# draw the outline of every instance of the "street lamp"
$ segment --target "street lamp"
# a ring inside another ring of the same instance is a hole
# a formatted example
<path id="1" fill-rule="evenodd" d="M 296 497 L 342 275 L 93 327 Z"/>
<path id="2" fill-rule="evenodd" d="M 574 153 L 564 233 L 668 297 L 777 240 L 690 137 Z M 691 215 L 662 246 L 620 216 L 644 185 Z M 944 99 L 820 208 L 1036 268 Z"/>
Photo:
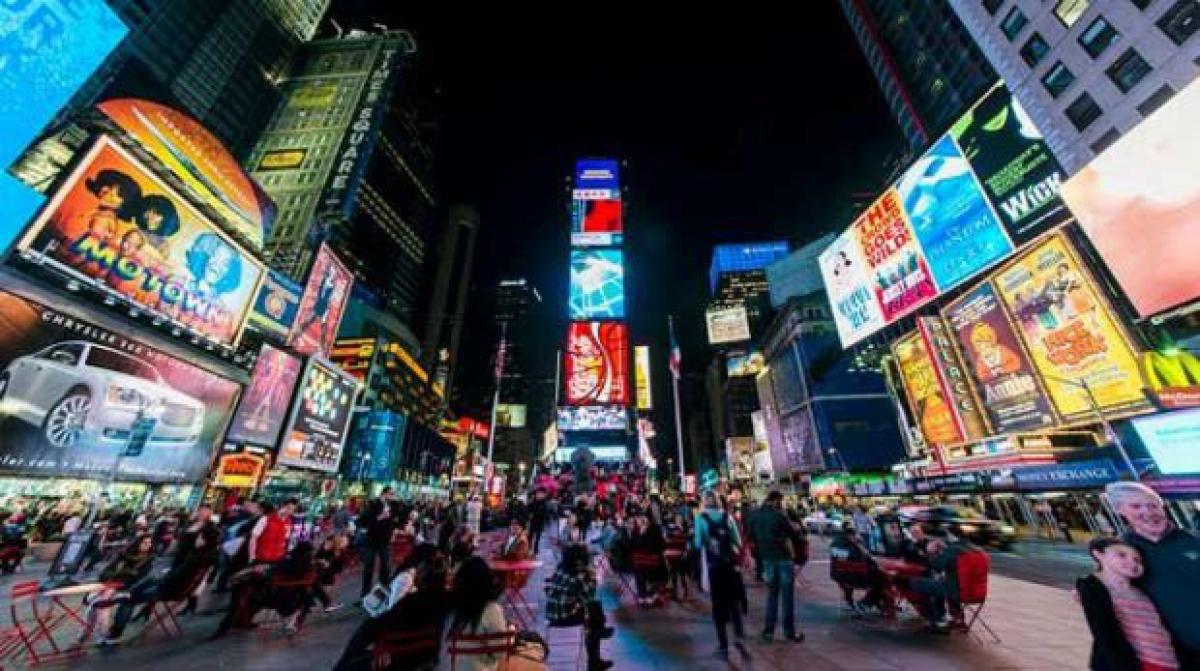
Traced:
<path id="1" fill-rule="evenodd" d="M 1140 476 L 1119 436 L 1113 428 L 1102 408 L 1096 400 L 1091 387 L 1086 379 L 1073 380 L 1050 375 L 1043 375 L 1046 379 L 1069 385 L 1083 390 L 1086 396 L 1089 407 L 1096 415 L 1103 427 L 1107 438 L 1111 438 L 1125 464 L 1135 481 L 1140 481 Z"/>

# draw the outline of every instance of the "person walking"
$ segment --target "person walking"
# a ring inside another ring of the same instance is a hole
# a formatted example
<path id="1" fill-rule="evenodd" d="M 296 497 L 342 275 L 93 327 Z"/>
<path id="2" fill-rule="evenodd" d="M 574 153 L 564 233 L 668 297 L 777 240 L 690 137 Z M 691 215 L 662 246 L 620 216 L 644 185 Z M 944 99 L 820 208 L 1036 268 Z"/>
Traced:
<path id="1" fill-rule="evenodd" d="M 544 531 L 548 516 L 548 509 L 547 496 L 545 490 L 538 488 L 534 493 L 534 497 L 528 507 L 529 527 L 533 554 L 535 558 L 539 552 L 541 537 Z"/>
<path id="2" fill-rule="evenodd" d="M 804 635 L 796 630 L 794 612 L 794 581 L 795 549 L 792 545 L 793 529 L 782 509 L 783 495 L 777 491 L 771 491 L 753 517 L 751 532 L 756 544 L 768 590 L 764 630 L 761 635 L 763 642 L 769 642 L 773 639 L 780 608 L 782 609 L 782 621 L 784 636 L 789 641 L 800 642 L 804 640 Z"/>
<path id="3" fill-rule="evenodd" d="M 376 573 L 375 569 L 378 564 L 378 582 L 386 585 L 390 579 L 390 561 L 391 541 L 397 522 L 391 502 L 392 498 L 392 489 L 385 486 L 379 498 L 371 500 L 365 507 L 357 522 L 357 527 L 364 532 L 360 549 L 363 564 L 362 571 L 361 597 L 365 597 L 374 586 Z"/>
<path id="4" fill-rule="evenodd" d="M 704 495 L 704 508 L 697 518 L 694 538 L 696 547 L 707 566 L 707 575 L 711 593 L 712 615 L 718 639 L 717 657 L 727 657 L 729 644 L 726 628 L 731 620 L 740 650 L 744 632 L 740 605 L 741 579 L 737 566 L 738 558 L 742 550 L 742 542 L 735 523 L 721 506 L 714 491 L 707 491 Z"/>

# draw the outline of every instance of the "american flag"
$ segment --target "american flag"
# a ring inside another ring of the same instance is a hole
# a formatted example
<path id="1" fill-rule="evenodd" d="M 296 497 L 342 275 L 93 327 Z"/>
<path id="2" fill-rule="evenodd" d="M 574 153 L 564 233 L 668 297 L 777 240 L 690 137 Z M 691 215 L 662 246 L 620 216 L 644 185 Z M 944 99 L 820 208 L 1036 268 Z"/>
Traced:
<path id="1" fill-rule="evenodd" d="M 669 317 L 669 326 L 670 348 L 668 364 L 674 379 L 679 381 L 681 373 L 681 351 L 676 340 L 675 335 L 673 321 L 673 317 Z"/>

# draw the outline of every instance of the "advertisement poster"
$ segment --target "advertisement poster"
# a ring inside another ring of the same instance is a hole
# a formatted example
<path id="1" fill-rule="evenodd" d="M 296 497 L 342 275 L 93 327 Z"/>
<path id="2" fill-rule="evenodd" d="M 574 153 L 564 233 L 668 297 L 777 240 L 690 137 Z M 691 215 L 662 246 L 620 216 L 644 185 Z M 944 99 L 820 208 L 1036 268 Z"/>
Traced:
<path id="1" fill-rule="evenodd" d="M 63 280 L 87 283 L 153 314 L 177 321 L 196 333 L 234 347 L 265 270 L 257 260 L 242 251 L 236 243 L 108 137 L 101 137 L 53 196 L 18 243 L 18 249 L 34 262 L 24 268 L 30 272 L 49 273 Z"/>
<path id="2" fill-rule="evenodd" d="M 557 409 L 557 420 L 556 424 L 559 431 L 590 431 L 594 430 L 615 431 L 625 431 L 628 426 L 628 416 L 624 406 L 564 406 Z"/>
<path id="3" fill-rule="evenodd" d="M 1145 410 L 1150 406 L 1143 390 L 1137 357 L 1114 315 L 1100 297 L 1092 279 L 1082 267 L 1062 233 L 1046 239 L 996 275 L 994 282 L 998 293 L 1011 314 L 1029 350 L 1032 360 L 1060 415 L 1067 421 L 1094 418 L 1097 405 L 1107 413 Z M 1094 403 L 1079 383 L 1087 383 Z"/>
<path id="4" fill-rule="evenodd" d="M 944 308 L 943 317 L 956 339 L 966 365 L 973 377 L 979 397 L 994 432 L 998 434 L 1025 431 L 1035 431 L 1053 426 L 1056 422 L 1053 412 L 1016 333 L 1007 318 L 991 283 L 986 281 Z"/>
<path id="5" fill-rule="evenodd" d="M 1028 241 L 1070 216 L 1059 196 L 1059 188 L 1066 175 L 1051 153 L 1039 130 L 1018 102 L 1001 82 L 955 123 L 950 132 L 970 163 L 1009 235 L 1018 245 Z"/>
<path id="6" fill-rule="evenodd" d="M 322 244 L 315 258 L 298 308 L 291 339 L 291 346 L 298 352 L 306 354 L 316 353 L 325 354 L 331 350 L 352 288 L 353 276 L 327 245 Z"/>
<path id="7" fill-rule="evenodd" d="M 621 319 L 625 318 L 624 265 L 622 251 L 613 249 L 591 250 L 576 249 L 571 251 L 569 297 L 569 317 L 574 320 L 601 319 Z"/>
<path id="8" fill-rule="evenodd" d="M 1196 118 L 1200 118 L 1200 83 L 1192 83 L 1064 183 L 1061 194 L 1139 315 L 1146 318 L 1200 298 L 1200 275 L 1196 271 L 1196 242 L 1200 235 L 1200 185 L 1195 164 L 1200 153 L 1200 134 L 1195 131 Z M 1146 235 L 1151 224 L 1153 235 Z"/>
<path id="9" fill-rule="evenodd" d="M 651 410 L 653 406 L 651 375 L 651 359 L 649 346 L 639 345 L 634 347 L 635 375 L 635 388 L 636 406 L 638 410 Z"/>
<path id="10" fill-rule="evenodd" d="M 1161 475 L 1190 475 L 1200 473 L 1200 452 L 1196 449 L 1200 442 L 1200 409 L 1191 409 L 1135 419 L 1131 422 L 1140 440 L 1153 459 Z"/>
<path id="11" fill-rule="evenodd" d="M 951 403 L 941 385 L 932 358 L 919 333 L 913 332 L 896 341 L 893 345 L 893 354 L 897 361 L 903 383 L 912 411 L 927 443 L 938 445 L 946 445 L 962 442 L 964 437 L 959 428 Z"/>
<path id="12" fill-rule="evenodd" d="M 731 479 L 743 481 L 750 480 L 755 477 L 755 467 L 754 456 L 756 449 L 756 439 L 751 436 L 726 437 L 726 457 Z"/>
<path id="13" fill-rule="evenodd" d="M 302 367 L 302 360 L 264 343 L 256 361 L 250 383 L 243 394 L 227 434 L 227 440 L 269 447 L 274 447 L 277 443 L 290 400 Z"/>
<path id="14" fill-rule="evenodd" d="M 243 171 L 239 163 L 220 141 L 198 122 L 177 110 L 147 100 L 123 98 L 102 102 L 97 107 L 180 179 L 194 198 L 213 208 L 229 227 L 255 249 L 261 250 L 275 218 L 276 206 L 258 184 Z"/>
<path id="15" fill-rule="evenodd" d="M 617 322 L 574 322 L 569 325 L 567 346 L 565 356 L 566 402 L 570 405 L 596 405 L 611 404 L 624 405 L 628 403 L 628 336 L 626 324 Z"/>
<path id="16" fill-rule="evenodd" d="M 212 483 L 213 487 L 238 488 L 256 488 L 266 470 L 267 460 L 264 456 L 247 452 L 223 453 L 219 458 L 217 467 L 214 473 Z"/>
<path id="17" fill-rule="evenodd" d="M 748 377 L 757 375 L 765 366 L 765 359 L 763 354 L 760 350 L 756 350 L 732 352 L 727 354 L 726 362 L 727 376 L 732 377 Z"/>
<path id="18" fill-rule="evenodd" d="M 751 337 L 748 313 L 744 305 L 730 308 L 708 309 L 706 313 L 706 325 L 709 344 L 714 345 L 748 341 Z"/>
<path id="19" fill-rule="evenodd" d="M 496 414 L 496 422 L 498 427 L 511 428 L 525 428 L 527 419 L 527 406 L 523 404 L 498 404 Z"/>
<path id="20" fill-rule="evenodd" d="M 780 428 L 785 464 L 788 472 L 809 472 L 825 469 L 825 462 L 819 436 L 809 411 L 805 409 L 782 415 L 780 421 Z M 780 468 L 779 462 L 772 459 L 776 470 Z"/>
<path id="21" fill-rule="evenodd" d="M 988 436 L 989 432 L 973 390 L 974 386 L 971 375 L 962 361 L 953 334 L 940 317 L 918 317 L 916 321 L 917 327 L 951 407 L 961 432 L 969 440 L 977 440 Z"/>
<path id="22" fill-rule="evenodd" d="M 945 292 L 959 285 L 982 270 L 1002 260 L 1013 250 L 1013 246 L 989 204 L 970 167 L 952 138 L 943 136 L 903 174 L 896 187 L 914 232 L 940 290 Z"/>
<path id="23" fill-rule="evenodd" d="M 851 230 L 847 230 L 834 240 L 820 256 L 819 261 L 823 282 L 833 311 L 835 324 L 843 347 L 849 347 L 887 324 L 872 288 L 871 274 Z"/>
<path id="24" fill-rule="evenodd" d="M 345 450 L 347 455 L 341 471 L 347 477 L 354 480 L 366 480 L 387 481 L 397 478 L 398 457 L 402 451 L 408 420 L 403 414 L 385 410 L 370 410 L 356 415 L 351 439 Z"/>
<path id="25" fill-rule="evenodd" d="M 613 159 L 581 159 L 576 162 L 574 185 L 576 191 L 598 192 L 603 194 L 603 197 L 619 197 L 619 162 Z M 575 199 L 582 199 L 580 195 L 576 195 Z"/>
<path id="26" fill-rule="evenodd" d="M 314 356 L 310 358 L 287 425 L 287 429 L 276 462 L 278 464 L 328 472 L 336 472 L 359 387 L 357 381 L 345 374 L 330 363 Z"/>
<path id="27" fill-rule="evenodd" d="M 269 269 L 264 277 L 249 317 L 249 324 L 282 340 L 286 340 L 292 329 L 299 306 L 302 288 L 289 278 Z"/>
<path id="28" fill-rule="evenodd" d="M 890 323 L 910 313 L 934 298 L 938 293 L 925 258 L 904 213 L 900 197 L 895 188 L 890 188 L 862 214 L 852 227 L 873 281 L 874 290 L 885 321 Z"/>
<path id="29" fill-rule="evenodd" d="M 119 454 L 127 454 L 120 460 L 118 479 L 157 483 L 196 483 L 207 473 L 216 444 L 228 420 L 241 386 L 123 335 L 7 293 L 0 293 L 0 473 L 108 479 Z"/>

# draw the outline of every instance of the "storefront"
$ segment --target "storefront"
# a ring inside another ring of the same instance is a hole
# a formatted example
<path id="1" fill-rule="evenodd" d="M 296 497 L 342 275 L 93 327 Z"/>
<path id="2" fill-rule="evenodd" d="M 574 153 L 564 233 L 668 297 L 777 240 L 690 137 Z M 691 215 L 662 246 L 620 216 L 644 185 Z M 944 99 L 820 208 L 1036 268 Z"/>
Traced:
<path id="1" fill-rule="evenodd" d="M 204 498 L 219 514 L 229 509 L 241 498 L 248 498 L 253 495 L 262 481 L 268 467 L 270 456 L 266 449 L 251 447 L 240 448 L 235 445 L 226 445 L 226 449 L 217 460 L 210 486 Z"/>

